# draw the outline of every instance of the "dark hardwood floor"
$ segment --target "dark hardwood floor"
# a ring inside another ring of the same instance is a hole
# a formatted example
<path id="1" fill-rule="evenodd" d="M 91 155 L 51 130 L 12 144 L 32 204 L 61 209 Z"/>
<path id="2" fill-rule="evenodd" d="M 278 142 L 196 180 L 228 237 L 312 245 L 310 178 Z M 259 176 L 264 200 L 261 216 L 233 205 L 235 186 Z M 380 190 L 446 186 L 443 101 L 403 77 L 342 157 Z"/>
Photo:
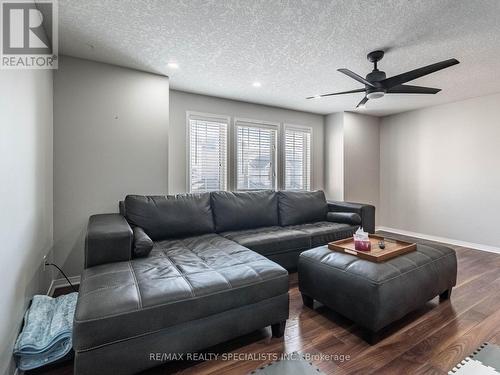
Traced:
<path id="1" fill-rule="evenodd" d="M 303 306 L 297 283 L 297 273 L 290 275 L 290 314 L 284 339 L 271 338 L 270 328 L 264 329 L 208 350 L 214 352 L 250 353 L 255 355 L 269 353 L 290 353 L 296 351 L 303 353 L 350 356 L 348 360 L 342 361 L 340 357 L 332 360 L 313 360 L 314 364 L 327 374 L 445 374 L 458 362 L 468 355 L 483 342 L 500 343 L 500 255 L 461 247 L 451 246 L 456 250 L 458 258 L 458 281 L 449 300 L 440 303 L 437 297 L 424 306 L 389 327 L 382 340 L 376 345 L 370 346 L 362 338 L 364 332 L 353 323 L 317 303 L 314 310 Z M 220 361 L 172 362 L 148 371 L 143 374 L 245 374 L 270 361 L 265 359 L 249 361 Z M 72 360 L 42 370 L 29 372 L 35 374 L 72 375 Z M 391 234 L 389 236 L 404 239 L 410 238 Z"/>

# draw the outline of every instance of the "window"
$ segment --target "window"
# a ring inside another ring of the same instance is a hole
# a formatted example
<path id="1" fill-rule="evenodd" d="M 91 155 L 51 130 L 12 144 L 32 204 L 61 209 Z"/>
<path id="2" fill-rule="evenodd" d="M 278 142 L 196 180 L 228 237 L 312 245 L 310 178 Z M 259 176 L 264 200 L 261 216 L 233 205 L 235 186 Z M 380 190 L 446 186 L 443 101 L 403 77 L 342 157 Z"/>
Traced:
<path id="1" fill-rule="evenodd" d="M 288 190 L 310 190 L 311 170 L 311 129 L 309 128 L 289 126 L 287 124 L 285 127 L 284 146 L 285 178 L 284 188 Z"/>
<path id="2" fill-rule="evenodd" d="M 187 137 L 188 141 L 187 164 L 187 190 L 191 192 L 204 192 L 220 190 L 253 190 L 266 189 L 311 190 L 312 150 L 311 152 L 313 131 L 311 127 L 236 118 L 187 111 Z"/>
<path id="3" fill-rule="evenodd" d="M 276 189 L 276 146 L 278 126 L 237 120 L 235 126 L 235 135 L 236 139 L 235 146 L 236 162 L 236 190 L 242 190 L 271 189 Z"/>
<path id="4" fill-rule="evenodd" d="M 188 185 L 191 192 L 204 192 L 227 189 L 227 135 L 229 122 L 228 118 L 189 113 L 188 114 L 189 163 L 188 180 Z"/>

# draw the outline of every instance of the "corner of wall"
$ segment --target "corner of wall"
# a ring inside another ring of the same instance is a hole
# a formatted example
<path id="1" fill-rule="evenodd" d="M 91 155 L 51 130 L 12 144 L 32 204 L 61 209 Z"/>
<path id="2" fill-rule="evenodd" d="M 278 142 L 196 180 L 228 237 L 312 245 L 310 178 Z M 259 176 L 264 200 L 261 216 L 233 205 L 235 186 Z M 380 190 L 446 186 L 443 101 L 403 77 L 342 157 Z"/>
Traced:
<path id="1" fill-rule="evenodd" d="M 344 121 L 344 112 L 339 112 L 330 114 L 325 117 L 324 142 L 324 166 L 325 192 L 327 199 L 337 200 L 341 201 L 344 200 Z"/>
<path id="2" fill-rule="evenodd" d="M 78 276 L 83 268 L 83 253 L 86 223 L 90 215 L 118 211 L 118 202 L 128 194 L 166 194 L 168 189 L 169 117 L 169 77 L 103 63 L 65 56 L 55 74 L 54 97 L 54 217 L 54 260 L 70 276 Z"/>
<path id="3" fill-rule="evenodd" d="M 380 200 L 380 118 L 373 116 L 350 112 L 331 113 L 325 117 L 325 193 L 329 199 L 361 202 L 373 204 L 378 208 Z"/>
<path id="4" fill-rule="evenodd" d="M 50 272 L 44 272 L 42 264 L 43 256 L 51 251 L 53 240 L 53 149 L 52 145 L 53 129 L 53 72 L 45 70 L 10 70 L 0 72 L 0 88 L 2 92 L 0 96 L 0 122 L 5 129 L 0 138 L 0 173 L 9 177 L 8 183 L 3 184 L 0 199 L 0 229 L 2 240 L 2 254 L 4 259 L 8 259 L 8 267 L 3 267 L 0 277 L 2 284 L 0 291 L 0 341 L 0 373 L 12 374 L 15 370 L 12 349 L 22 324 L 24 313 L 33 295 L 39 293 L 44 293 L 49 283 Z"/>

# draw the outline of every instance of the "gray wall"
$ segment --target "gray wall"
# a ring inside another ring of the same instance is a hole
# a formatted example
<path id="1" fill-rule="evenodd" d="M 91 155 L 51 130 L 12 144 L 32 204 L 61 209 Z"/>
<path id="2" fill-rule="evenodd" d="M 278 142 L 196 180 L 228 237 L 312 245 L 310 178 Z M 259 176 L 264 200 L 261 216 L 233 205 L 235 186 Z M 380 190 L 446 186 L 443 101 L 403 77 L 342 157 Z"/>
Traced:
<path id="1" fill-rule="evenodd" d="M 63 56 L 54 80 L 54 254 L 56 262 L 70 275 L 79 275 L 83 266 L 83 255 L 84 235 L 89 215 L 98 213 L 117 212 L 117 203 L 129 193 L 148 194 L 165 194 L 167 190 L 167 166 L 169 110 L 169 81 L 165 77 L 100 63 Z"/>
<path id="2" fill-rule="evenodd" d="M 500 127 L 499 112 L 500 94 L 496 94 L 391 116 L 381 119 L 381 205 L 380 225 L 424 234 L 491 246 L 500 247 L 500 232 L 498 228 L 500 201 Z"/>
<path id="3" fill-rule="evenodd" d="M 20 328 L 24 312 L 33 293 L 46 293 L 51 278 L 50 271 L 43 271 L 42 262 L 43 256 L 49 253 L 52 247 L 53 221 L 52 208 L 53 204 L 52 177 L 53 93 L 52 71 L 42 70 L 0 70 L 0 232 L 1 244 L 0 283 L 0 374 L 13 373 L 12 348 Z"/>
<path id="4" fill-rule="evenodd" d="M 312 189 L 324 189 L 323 149 L 324 141 L 324 116 L 279 108 L 195 94 L 171 90 L 170 95 L 170 123 L 169 146 L 169 193 L 179 193 L 187 191 L 187 185 L 186 174 L 187 170 L 186 161 L 187 157 L 186 140 L 186 111 L 193 111 L 231 116 L 271 122 L 280 122 L 313 127 L 312 150 Z"/>

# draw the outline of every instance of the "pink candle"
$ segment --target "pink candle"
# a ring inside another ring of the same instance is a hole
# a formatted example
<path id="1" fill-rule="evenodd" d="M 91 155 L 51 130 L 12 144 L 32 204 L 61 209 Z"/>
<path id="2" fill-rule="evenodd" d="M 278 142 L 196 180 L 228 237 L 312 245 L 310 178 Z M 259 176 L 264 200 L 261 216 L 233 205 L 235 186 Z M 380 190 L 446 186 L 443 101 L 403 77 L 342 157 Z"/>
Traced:
<path id="1" fill-rule="evenodd" d="M 371 244 L 369 240 L 356 240 L 354 241 L 355 245 L 355 250 L 360 251 L 370 251 L 371 249 Z"/>

